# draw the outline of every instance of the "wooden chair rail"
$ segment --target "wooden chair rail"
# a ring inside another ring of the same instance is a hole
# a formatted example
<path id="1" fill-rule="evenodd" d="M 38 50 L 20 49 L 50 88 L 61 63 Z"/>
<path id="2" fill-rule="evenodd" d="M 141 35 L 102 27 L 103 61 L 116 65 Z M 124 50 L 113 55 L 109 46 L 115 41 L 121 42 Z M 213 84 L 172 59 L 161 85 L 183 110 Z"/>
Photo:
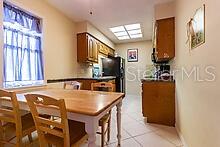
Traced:
<path id="1" fill-rule="evenodd" d="M 71 139 L 72 134 L 71 136 L 69 129 L 69 125 L 73 125 L 68 123 L 66 106 L 65 105 L 64 99 L 60 99 L 58 100 L 44 95 L 34 94 L 29 94 L 25 95 L 26 98 L 32 114 L 34 118 L 36 127 L 38 132 L 40 143 L 40 147 L 45 146 L 44 142 L 45 143 L 49 145 L 56 145 L 60 143 L 60 139 L 56 140 L 52 140 L 55 136 L 63 139 L 63 146 L 69 147 L 72 144 Z M 54 109 L 56 106 L 60 112 L 60 117 L 61 121 L 59 122 L 56 120 L 44 118 L 40 116 L 37 109 L 39 108 L 38 105 L 43 105 L 46 107 L 50 109 Z M 77 140 L 73 143 L 75 143 L 79 140 Z"/>
<path id="2" fill-rule="evenodd" d="M 0 105 L 0 145 L 1 143 L 6 144 L 14 144 L 10 142 L 12 139 L 16 137 L 16 146 L 22 146 L 22 137 L 28 135 L 30 141 L 32 141 L 31 134 L 34 130 L 35 132 L 35 126 L 31 124 L 34 124 L 33 121 L 32 117 L 25 117 L 29 115 L 27 115 L 21 116 L 18 102 L 17 98 L 16 93 L 12 92 L 9 92 L 4 90 L 0 90 L 0 100 L 0 104 L 2 104 L 1 102 L 6 101 L 10 101 L 10 102 L 12 106 L 10 107 L 6 107 L 2 105 Z M 5 126 L 4 124 L 3 126 L 3 122 L 7 124 L 7 123 L 11 123 L 15 124 L 15 134 L 17 135 L 9 139 L 5 139 L 4 136 L 5 130 L 4 132 Z M 29 125 L 25 125 L 22 123 L 25 123 Z M 22 121 L 25 119 L 27 122 Z M 29 126 L 27 127 L 24 126 Z M 30 114 L 29 116 L 31 116 Z"/>

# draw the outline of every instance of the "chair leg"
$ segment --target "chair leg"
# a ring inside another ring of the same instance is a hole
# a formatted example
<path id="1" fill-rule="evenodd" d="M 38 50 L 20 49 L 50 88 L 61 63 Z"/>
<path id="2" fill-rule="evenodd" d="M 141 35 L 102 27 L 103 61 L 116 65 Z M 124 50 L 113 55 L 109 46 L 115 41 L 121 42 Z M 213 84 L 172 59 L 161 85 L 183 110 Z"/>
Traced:
<path id="1" fill-rule="evenodd" d="M 0 121 L 0 140 L 3 140 L 3 128 L 2 121 Z M 4 144 L 0 142 L 0 147 L 3 147 Z"/>
<path id="2" fill-rule="evenodd" d="M 28 134 L 28 138 L 30 143 L 33 142 L 32 134 Z"/>
<path id="3" fill-rule="evenodd" d="M 107 128 L 108 126 L 107 131 L 108 131 L 107 134 L 107 139 L 109 143 L 110 140 L 110 136 L 111 130 L 110 132 L 111 124 L 111 120 L 110 119 L 112 118 L 110 118 L 108 124 Z"/>
<path id="4" fill-rule="evenodd" d="M 101 147 L 104 147 L 105 137 L 105 124 L 103 123 L 101 127 Z"/>
<path id="5" fill-rule="evenodd" d="M 109 143 L 110 139 L 110 135 L 111 131 L 110 132 L 111 128 L 110 130 L 111 126 L 111 111 L 109 111 L 110 115 L 110 117 L 108 121 L 108 125 L 107 128 L 108 126 L 107 130 L 108 132 L 107 137 L 109 138 L 107 138 Z"/>

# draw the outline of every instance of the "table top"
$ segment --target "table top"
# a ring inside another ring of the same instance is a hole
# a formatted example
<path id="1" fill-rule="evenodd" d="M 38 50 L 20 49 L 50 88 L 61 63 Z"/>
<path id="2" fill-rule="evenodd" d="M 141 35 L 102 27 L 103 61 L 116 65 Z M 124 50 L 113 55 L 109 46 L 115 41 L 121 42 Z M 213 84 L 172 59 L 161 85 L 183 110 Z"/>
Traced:
<path id="1" fill-rule="evenodd" d="M 123 98 L 124 98 L 125 94 L 124 93 L 106 92 L 96 91 L 78 90 L 74 90 L 56 89 L 41 89 L 37 90 L 33 90 L 29 92 L 17 94 L 18 100 L 19 102 L 23 102 L 26 103 L 26 100 L 24 95 L 29 94 L 39 94 L 48 96 L 57 99 L 64 99 L 65 101 L 66 107 L 68 112 L 83 114 L 91 116 L 97 116 L 114 103 L 119 100 Z"/>

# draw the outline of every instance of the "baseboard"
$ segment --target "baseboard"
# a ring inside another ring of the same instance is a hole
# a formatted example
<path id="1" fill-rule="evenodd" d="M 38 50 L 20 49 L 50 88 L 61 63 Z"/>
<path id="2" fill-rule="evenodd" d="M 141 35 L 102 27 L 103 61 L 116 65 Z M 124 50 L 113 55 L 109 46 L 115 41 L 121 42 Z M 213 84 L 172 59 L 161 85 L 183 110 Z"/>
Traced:
<path id="1" fill-rule="evenodd" d="M 183 147 L 189 147 L 184 138 L 179 129 L 176 127 L 176 129 L 181 141 L 182 141 L 183 145 Z"/>

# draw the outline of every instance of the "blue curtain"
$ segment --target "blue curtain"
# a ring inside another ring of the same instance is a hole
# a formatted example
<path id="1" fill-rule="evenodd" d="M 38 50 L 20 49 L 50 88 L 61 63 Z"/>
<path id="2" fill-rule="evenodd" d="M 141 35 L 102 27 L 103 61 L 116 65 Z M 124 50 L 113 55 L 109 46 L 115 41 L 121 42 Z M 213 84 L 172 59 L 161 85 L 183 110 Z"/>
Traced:
<path id="1" fill-rule="evenodd" d="M 32 31 L 36 31 L 37 33 L 41 33 L 41 23 L 40 19 L 37 18 L 25 12 L 10 5 L 4 2 L 3 7 L 4 5 L 4 22 L 6 22 L 17 23 L 23 27 Z"/>
<path id="2" fill-rule="evenodd" d="M 29 81 L 33 81 L 44 80 L 43 61 L 42 57 L 43 55 L 41 41 L 41 34 L 40 19 L 32 16 L 4 2 L 4 82 Z"/>

